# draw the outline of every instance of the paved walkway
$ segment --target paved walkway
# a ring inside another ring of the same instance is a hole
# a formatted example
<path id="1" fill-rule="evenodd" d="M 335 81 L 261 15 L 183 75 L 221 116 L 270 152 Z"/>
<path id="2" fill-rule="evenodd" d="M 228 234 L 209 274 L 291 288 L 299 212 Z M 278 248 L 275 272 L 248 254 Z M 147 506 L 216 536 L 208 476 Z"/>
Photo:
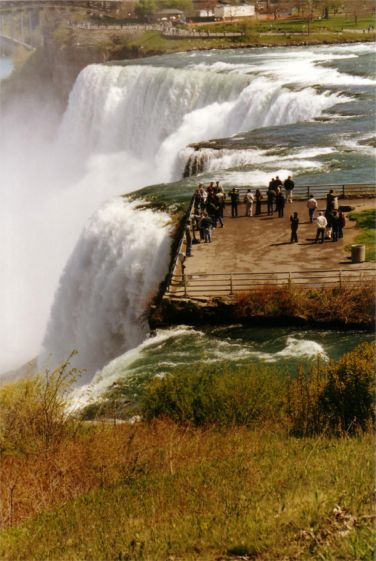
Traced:
<path id="1" fill-rule="evenodd" d="M 255 217 L 245 217 L 245 208 L 243 204 L 239 205 L 239 218 L 231 218 L 231 208 L 226 206 L 224 228 L 213 229 L 213 241 L 209 244 L 202 243 L 192 246 L 192 257 L 187 258 L 185 262 L 187 275 L 202 273 L 260 272 L 301 271 L 311 269 L 350 269 L 366 267 L 374 267 L 374 264 L 352 264 L 345 246 L 352 243 L 359 232 L 355 227 L 355 222 L 347 219 L 343 239 L 335 243 L 331 241 L 315 244 L 316 224 L 309 224 L 306 202 L 286 203 L 284 218 L 279 218 L 276 212 L 271 218 L 265 214 Z M 290 244 L 290 216 L 293 211 L 297 211 L 300 219 L 298 234 L 299 243 Z M 352 206 L 357 211 L 376 207 L 375 199 L 347 200 L 339 203 Z M 318 201 L 320 210 L 325 210 L 325 201 Z M 180 274 L 181 270 L 175 272 Z"/>

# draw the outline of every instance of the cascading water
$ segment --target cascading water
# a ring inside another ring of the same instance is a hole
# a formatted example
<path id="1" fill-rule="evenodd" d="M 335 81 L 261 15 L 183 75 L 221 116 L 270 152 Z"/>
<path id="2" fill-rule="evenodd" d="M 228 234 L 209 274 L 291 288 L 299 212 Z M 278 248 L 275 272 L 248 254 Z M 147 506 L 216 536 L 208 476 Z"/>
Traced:
<path id="1" fill-rule="evenodd" d="M 147 326 L 143 313 L 156 288 L 165 275 L 168 264 L 170 243 L 167 226 L 170 220 L 168 215 L 147 210 L 136 210 L 136 202 L 130 203 L 117 197 L 105 205 L 92 216 L 87 223 L 62 275 L 43 345 L 45 350 L 40 358 L 41 363 L 47 363 L 50 355 L 54 363 L 63 361 L 70 350 L 77 349 L 79 353 L 74 365 L 87 370 L 80 378 L 80 384 L 88 380 L 93 373 L 118 354 L 138 345 L 146 336 Z"/>
<path id="2" fill-rule="evenodd" d="M 229 55 L 242 60 L 225 68 L 193 62 L 194 55 L 175 55 L 179 68 L 165 64 L 92 65 L 83 70 L 77 80 L 55 142 L 43 146 L 43 157 L 35 156 L 35 130 L 32 144 L 25 144 L 25 155 L 30 151 L 30 164 L 22 166 L 1 164 L 7 191 L 4 204 L 9 206 L 14 232 L 27 230 L 34 233 L 27 242 L 17 245 L 17 264 L 30 263 L 30 259 L 44 259 L 39 275 L 27 275 L 20 265 L 15 270 L 18 279 L 28 278 L 28 283 L 24 283 L 22 303 L 31 303 L 39 310 L 46 308 L 57 282 L 57 277 L 72 250 L 87 217 L 92 215 L 62 275 L 44 341 L 43 359 L 58 361 L 67 356 L 73 348 L 79 348 L 80 365 L 88 369 L 87 379 L 107 361 L 135 345 L 143 338 L 146 329 L 139 324 L 144 304 L 166 271 L 169 240 L 166 216 L 137 209 L 133 203 L 111 201 L 94 215 L 91 214 L 111 197 L 133 191 L 143 186 L 180 178 L 190 154 L 185 148 L 191 143 L 232 135 L 257 128 L 283 125 L 312 120 L 336 104 L 349 101 L 341 91 L 324 87 L 330 72 L 317 66 L 313 54 L 309 60 L 311 78 L 297 76 L 294 83 L 288 75 L 294 62 L 291 58 L 279 67 L 275 62 L 286 55 L 276 50 L 272 61 L 265 56 L 265 72 L 260 64 L 253 64 L 258 56 L 260 61 L 265 54 L 246 51 Z M 17 290 L 7 290 L 11 301 L 3 318 L 5 334 L 11 324 L 13 332 L 30 321 L 29 304 L 19 313 Z M 207 154 L 205 169 L 212 170 L 239 163 L 239 154 L 224 152 L 218 157 Z M 27 347 L 29 358 L 37 351 L 42 334 L 43 317 L 42 313 L 32 344 L 27 346 L 25 338 L 19 342 L 18 351 Z M 245 150 L 239 165 L 253 163 L 252 157 L 259 158 L 260 165 L 268 164 L 268 153 Z M 26 193 L 31 204 L 21 213 L 15 212 Z M 318 68 L 323 81 L 321 89 L 314 87 Z M 37 240 L 34 225 L 47 222 Z M 346 84 L 346 75 L 336 72 L 337 83 Z M 304 169 L 304 157 L 302 152 L 295 168 Z M 11 242 L 6 255 L 2 262 L 11 263 Z M 18 363 L 17 348 L 12 347 L 13 362 Z M 294 160 L 284 159 L 284 165 L 293 167 Z M 137 299 L 133 298 L 137 284 Z M 5 362 L 9 368 L 12 358 Z"/>

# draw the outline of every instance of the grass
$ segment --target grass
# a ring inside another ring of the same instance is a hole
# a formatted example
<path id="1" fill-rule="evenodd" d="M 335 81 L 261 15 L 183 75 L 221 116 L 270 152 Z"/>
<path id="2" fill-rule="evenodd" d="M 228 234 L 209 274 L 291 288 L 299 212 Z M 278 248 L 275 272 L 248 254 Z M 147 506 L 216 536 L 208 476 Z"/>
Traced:
<path id="1" fill-rule="evenodd" d="M 356 213 L 350 213 L 349 218 L 357 221 L 357 226 L 361 229 L 361 233 L 355 238 L 354 243 L 357 244 L 364 244 L 366 247 L 366 261 L 376 261 L 376 209 L 369 209 Z"/>
<path id="2" fill-rule="evenodd" d="M 130 35 L 112 30 L 107 31 L 101 30 L 97 32 L 84 30 L 74 30 L 74 41 L 80 43 L 81 47 L 86 44 L 91 47 L 96 46 L 105 50 L 112 59 L 117 59 L 166 53 L 213 48 L 219 49 L 224 48 L 254 46 L 283 46 L 305 44 L 334 43 L 358 40 L 366 41 L 375 40 L 375 33 L 363 33 L 363 30 L 367 31 L 369 26 L 375 24 L 372 16 L 359 16 L 356 24 L 353 17 L 337 16 L 326 20 L 313 20 L 310 24 L 308 33 L 307 19 L 295 20 L 279 20 L 264 22 L 259 22 L 253 19 L 249 19 L 239 22 L 223 22 L 199 26 L 200 31 L 206 30 L 214 32 L 242 32 L 244 36 L 236 38 L 166 38 L 158 31 L 147 31 L 134 35 Z M 353 32 L 359 30 L 358 34 Z"/>
<path id="3" fill-rule="evenodd" d="M 307 322 L 313 322 L 317 324 L 335 324 L 344 326 L 355 325 L 373 327 L 375 319 L 374 298 L 374 288 L 373 283 L 365 283 L 361 286 L 344 285 L 332 288 L 317 288 L 307 289 L 292 285 L 288 287 L 267 287 L 256 293 L 245 293 L 237 298 L 233 313 L 235 318 L 242 320 L 252 317 L 274 318 L 292 318 Z"/>
<path id="4" fill-rule="evenodd" d="M 134 428 L 127 426 L 111 427 L 105 436 L 101 431 L 91 437 L 95 449 L 83 465 L 81 454 L 75 468 L 85 475 L 94 469 L 103 476 L 99 487 L 72 499 L 51 510 L 30 518 L 22 524 L 1 533 L 0 557 L 5 561 L 18 559 L 39 560 L 147 560 L 160 561 L 168 559 L 195 560 L 232 559 L 237 556 L 266 561 L 284 559 L 309 560 L 358 559 L 364 561 L 373 559 L 373 467 L 372 456 L 373 440 L 370 435 L 333 440 L 325 438 L 297 439 L 275 432 L 234 428 L 225 431 L 180 429 L 171 424 L 158 423 Z M 37 503 L 42 503 L 46 492 L 42 482 L 48 480 L 58 490 L 67 485 L 69 471 L 74 471 L 74 466 L 62 463 L 60 471 L 49 472 L 47 461 L 37 469 L 27 470 L 26 485 L 35 477 L 41 479 Z M 5 478 L 2 486 L 5 497 L 10 482 Z M 30 501 L 31 487 L 23 496 Z M 14 500 L 23 500 L 15 492 Z"/>
<path id="5" fill-rule="evenodd" d="M 3 445 L 0 457 L 1 482 L 0 491 L 0 558 L 4 561 L 82 561 L 141 561 L 239 559 L 266 561 L 304 560 L 331 561 L 335 559 L 371 561 L 374 551 L 374 505 L 372 491 L 374 481 L 373 434 L 360 426 L 351 435 L 344 431 L 300 437 L 293 436 L 286 407 L 286 388 L 291 382 L 270 375 L 240 372 L 233 378 L 213 371 L 211 381 L 203 375 L 200 388 L 197 372 L 190 378 L 176 371 L 178 382 L 169 396 L 200 408 L 208 422 L 196 427 L 187 416 L 177 424 L 168 419 L 129 424 L 74 423 L 75 430 L 55 431 L 67 423 L 60 415 L 60 406 L 71 372 L 67 361 L 46 388 L 38 380 L 34 389 L 19 382 L 0 390 Z M 318 390 L 323 391 L 331 412 L 335 404 L 342 411 L 349 400 L 361 398 L 363 390 L 370 393 L 369 378 L 373 379 L 373 345 L 365 344 L 328 367 L 326 385 L 314 378 L 296 379 L 289 394 L 289 409 L 295 412 L 295 424 L 309 412 Z M 230 424 L 220 422 L 224 414 L 231 418 L 233 404 L 239 411 L 249 409 L 249 398 L 253 396 L 253 423 L 235 417 Z M 15 446 L 10 437 L 15 432 L 41 442 L 41 446 Z M 39 411 L 49 412 L 56 437 L 45 440 L 44 416 Z M 25 420 L 21 427 L 11 422 L 14 410 Z M 31 425 L 26 422 L 28 413 L 34 421 Z M 53 406 L 55 394 L 58 410 Z"/>

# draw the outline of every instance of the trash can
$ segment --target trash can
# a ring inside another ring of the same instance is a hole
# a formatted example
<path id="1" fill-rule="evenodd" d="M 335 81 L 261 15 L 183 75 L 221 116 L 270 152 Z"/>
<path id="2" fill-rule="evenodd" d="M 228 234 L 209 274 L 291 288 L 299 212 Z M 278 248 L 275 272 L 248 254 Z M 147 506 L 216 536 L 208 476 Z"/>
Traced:
<path id="1" fill-rule="evenodd" d="M 355 244 L 351 246 L 351 255 L 352 263 L 360 263 L 365 261 L 365 245 L 357 244 Z"/>

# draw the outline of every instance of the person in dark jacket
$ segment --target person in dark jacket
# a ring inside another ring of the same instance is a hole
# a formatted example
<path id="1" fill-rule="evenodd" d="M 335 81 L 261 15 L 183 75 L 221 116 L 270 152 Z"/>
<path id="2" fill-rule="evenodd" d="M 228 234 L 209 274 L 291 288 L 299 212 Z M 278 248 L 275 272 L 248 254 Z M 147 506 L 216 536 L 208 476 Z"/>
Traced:
<path id="1" fill-rule="evenodd" d="M 343 238 L 343 228 L 345 227 L 346 221 L 344 213 L 340 211 L 339 214 L 339 223 L 338 238 L 341 239 Z"/>
<path id="2" fill-rule="evenodd" d="M 293 202 L 292 193 L 295 185 L 293 180 L 292 180 L 291 176 L 287 176 L 289 177 L 284 181 L 284 188 L 286 192 L 286 197 L 288 202 L 292 203 Z"/>
<path id="3" fill-rule="evenodd" d="M 267 192 L 267 211 L 268 215 L 273 215 L 274 210 L 273 208 L 273 204 L 275 196 L 275 192 L 270 186 Z"/>
<path id="4" fill-rule="evenodd" d="M 256 204 L 255 215 L 260 215 L 261 213 L 261 201 L 263 196 L 262 195 L 260 190 L 258 189 L 256 189 L 255 196 Z"/>
<path id="5" fill-rule="evenodd" d="M 278 212 L 278 217 L 282 217 L 284 216 L 285 198 L 281 190 L 277 195 L 276 205 Z"/>
<path id="6" fill-rule="evenodd" d="M 299 213 L 295 212 L 290 217 L 291 234 L 291 238 L 290 243 L 294 242 L 298 243 L 297 230 L 298 230 L 299 222 L 298 214 Z"/>
<path id="7" fill-rule="evenodd" d="M 238 212 L 239 194 L 238 192 L 234 187 L 231 192 L 229 194 L 231 202 L 231 215 L 233 218 L 238 216 Z"/>
<path id="8" fill-rule="evenodd" d="M 332 241 L 334 242 L 338 241 L 339 233 L 339 217 L 336 211 L 334 211 L 332 215 L 331 225 L 332 227 Z"/>

